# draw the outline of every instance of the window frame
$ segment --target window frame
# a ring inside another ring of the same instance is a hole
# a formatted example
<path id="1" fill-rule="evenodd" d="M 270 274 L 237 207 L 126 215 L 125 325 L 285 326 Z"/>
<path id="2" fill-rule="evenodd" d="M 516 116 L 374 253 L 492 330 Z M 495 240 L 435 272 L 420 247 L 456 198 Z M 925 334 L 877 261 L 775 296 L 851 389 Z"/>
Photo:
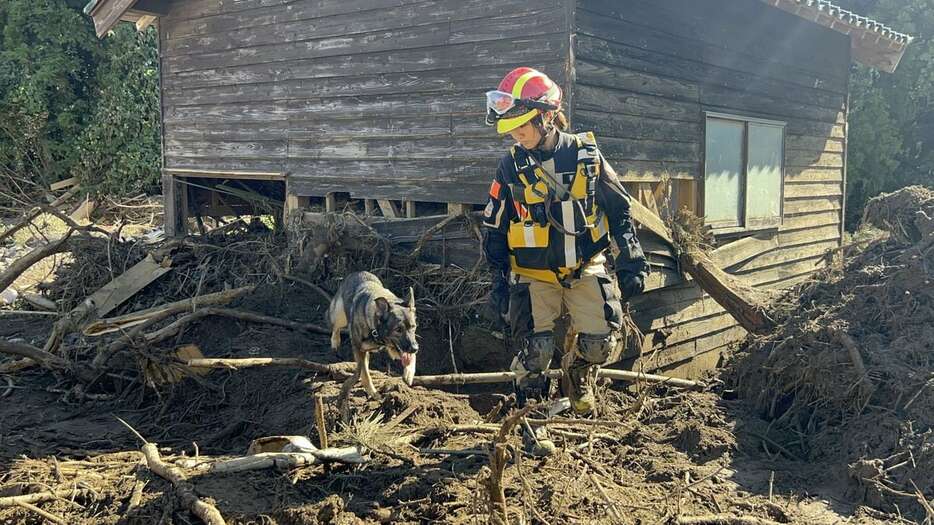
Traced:
<path id="1" fill-rule="evenodd" d="M 742 123 L 743 127 L 741 156 L 743 169 L 739 188 L 741 208 L 740 212 L 741 218 L 740 225 L 718 226 L 708 223 L 715 235 L 741 234 L 747 232 L 757 232 L 765 230 L 776 230 L 780 228 L 783 222 L 784 210 L 784 199 L 786 164 L 786 132 L 787 122 L 748 116 L 711 111 L 704 111 L 703 142 L 703 150 L 701 162 L 702 183 L 700 184 L 699 201 L 698 206 L 702 212 L 701 216 L 706 217 L 707 147 L 708 121 L 711 119 L 724 120 Z M 777 127 L 781 130 L 779 212 L 777 217 L 760 218 L 749 220 L 747 206 L 749 155 L 749 124 L 758 124 Z"/>

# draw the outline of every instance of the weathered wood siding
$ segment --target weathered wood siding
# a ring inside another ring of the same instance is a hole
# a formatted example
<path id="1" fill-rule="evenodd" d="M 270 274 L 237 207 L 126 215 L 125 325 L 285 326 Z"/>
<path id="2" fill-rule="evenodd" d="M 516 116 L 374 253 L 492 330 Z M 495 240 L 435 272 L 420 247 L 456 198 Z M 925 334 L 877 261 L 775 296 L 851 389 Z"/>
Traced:
<path id="1" fill-rule="evenodd" d="M 174 3 L 170 13 L 161 19 L 165 157 L 165 167 L 289 172 L 291 190 L 301 195 L 320 196 L 337 190 L 361 197 L 482 203 L 505 144 L 484 123 L 484 94 L 513 66 L 535 64 L 564 84 L 569 53 L 569 13 L 564 0 L 533 2 L 520 0 L 191 0 Z"/>
<path id="2" fill-rule="evenodd" d="M 703 183 L 704 110 L 787 121 L 783 224 L 766 251 L 746 257 L 728 270 L 755 286 L 776 287 L 796 283 L 817 269 L 826 250 L 839 245 L 843 184 L 847 79 L 850 59 L 848 37 L 770 7 L 760 1 L 712 0 L 689 2 L 681 0 L 628 1 L 576 0 L 574 19 L 572 119 L 575 128 L 595 130 L 604 152 L 621 173 L 633 180 L 657 180 L 662 173 Z M 639 322 L 645 330 L 657 331 L 665 349 L 646 365 L 665 367 L 723 347 L 745 334 L 728 314 L 690 282 L 649 292 L 633 302 Z"/>

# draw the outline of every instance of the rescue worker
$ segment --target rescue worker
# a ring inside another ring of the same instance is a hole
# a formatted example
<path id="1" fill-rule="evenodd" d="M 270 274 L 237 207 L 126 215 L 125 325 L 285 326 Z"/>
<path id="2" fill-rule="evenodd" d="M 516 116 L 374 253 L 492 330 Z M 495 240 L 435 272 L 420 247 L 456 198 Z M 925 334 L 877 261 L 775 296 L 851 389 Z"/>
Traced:
<path id="1" fill-rule="evenodd" d="M 572 361 L 567 372 L 572 410 L 583 415 L 594 410 L 593 385 L 599 366 L 606 363 L 616 343 L 622 315 L 621 302 L 641 293 L 649 269 L 630 217 L 630 197 L 598 148 L 592 133 L 571 134 L 564 131 L 568 123 L 561 109 L 562 91 L 548 76 L 527 66 L 510 71 L 495 90 L 487 92 L 487 121 L 500 134 L 510 134 L 516 143 L 498 166 L 485 210 L 483 250 L 494 274 L 490 300 L 493 311 L 509 324 L 517 353 L 510 368 L 517 374 L 516 388 L 519 403 L 547 398 L 548 382 L 541 372 L 547 369 L 557 348 L 553 328 L 564 306 L 578 335 Z M 605 265 L 611 238 L 620 250 L 609 273 Z"/>

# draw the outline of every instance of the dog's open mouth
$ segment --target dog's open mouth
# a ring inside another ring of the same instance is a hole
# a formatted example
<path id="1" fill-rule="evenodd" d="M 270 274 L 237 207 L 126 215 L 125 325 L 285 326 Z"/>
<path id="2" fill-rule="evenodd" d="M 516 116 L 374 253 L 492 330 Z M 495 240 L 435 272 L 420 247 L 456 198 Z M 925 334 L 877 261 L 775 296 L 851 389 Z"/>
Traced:
<path id="1" fill-rule="evenodd" d="M 400 356 L 400 360 L 403 367 L 403 379 L 406 384 L 410 386 L 413 384 L 416 371 L 416 363 L 417 353 L 399 352 Z"/>

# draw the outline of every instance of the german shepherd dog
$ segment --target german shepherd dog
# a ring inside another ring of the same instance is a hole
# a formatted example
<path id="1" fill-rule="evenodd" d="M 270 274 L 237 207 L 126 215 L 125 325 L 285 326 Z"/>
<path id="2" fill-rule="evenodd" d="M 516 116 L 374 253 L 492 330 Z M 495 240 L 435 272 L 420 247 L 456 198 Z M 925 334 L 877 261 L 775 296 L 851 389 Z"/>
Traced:
<path id="1" fill-rule="evenodd" d="M 328 317 L 331 328 L 331 346 L 335 351 L 339 349 L 342 329 L 348 328 L 356 369 L 354 375 L 347 379 L 342 386 L 339 402 L 343 418 L 346 414 L 346 402 L 352 388 L 361 380 L 364 388 L 371 398 L 378 400 L 379 396 L 373 385 L 369 370 L 369 353 L 385 349 L 392 358 L 400 361 L 403 367 L 403 379 L 409 386 L 413 382 L 416 369 L 416 354 L 419 348 L 416 338 L 416 315 L 413 288 L 409 289 L 408 299 L 403 300 L 384 287 L 378 277 L 367 271 L 352 273 L 344 279 L 330 303 Z"/>

